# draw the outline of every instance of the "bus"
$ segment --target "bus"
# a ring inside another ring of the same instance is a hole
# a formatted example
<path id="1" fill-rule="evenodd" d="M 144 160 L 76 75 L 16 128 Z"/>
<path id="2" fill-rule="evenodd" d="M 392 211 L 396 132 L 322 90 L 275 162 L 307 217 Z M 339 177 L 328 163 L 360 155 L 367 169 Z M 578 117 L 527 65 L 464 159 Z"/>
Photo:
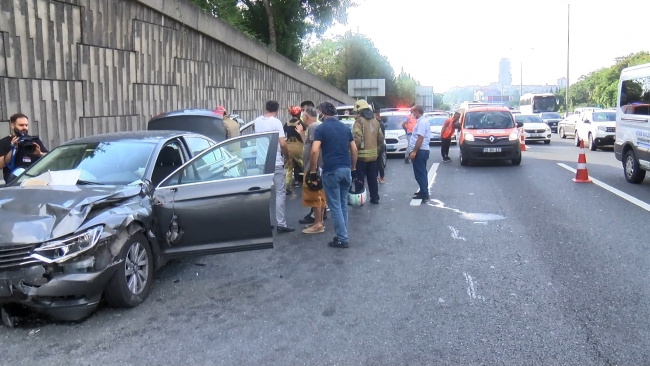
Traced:
<path id="1" fill-rule="evenodd" d="M 522 114 L 536 114 L 546 112 L 557 112 L 559 105 L 559 101 L 554 95 L 550 93 L 536 94 L 530 93 L 526 93 L 520 97 L 520 101 L 519 110 Z"/>

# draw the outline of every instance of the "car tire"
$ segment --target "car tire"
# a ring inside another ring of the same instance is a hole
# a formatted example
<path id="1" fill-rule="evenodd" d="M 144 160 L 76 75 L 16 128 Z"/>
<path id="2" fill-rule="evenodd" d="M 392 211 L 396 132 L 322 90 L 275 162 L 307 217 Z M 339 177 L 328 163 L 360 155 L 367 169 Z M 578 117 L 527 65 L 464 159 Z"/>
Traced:
<path id="1" fill-rule="evenodd" d="M 460 165 L 463 166 L 468 166 L 469 164 L 469 159 L 464 158 L 464 157 L 461 150 L 460 155 Z"/>
<path id="2" fill-rule="evenodd" d="M 580 139 L 577 131 L 575 131 L 574 137 L 575 145 L 576 147 L 580 147 Z"/>
<path id="3" fill-rule="evenodd" d="M 563 128 L 560 128 L 558 132 L 559 136 L 563 139 L 567 139 L 565 138 L 567 137 Z"/>
<path id="4" fill-rule="evenodd" d="M 544 143 L 548 145 L 549 144 L 551 143 L 551 140 L 545 140 Z"/>
<path id="5" fill-rule="evenodd" d="M 104 292 L 104 296 L 106 301 L 109 306 L 119 308 L 132 308 L 137 306 L 143 302 L 148 296 L 152 288 L 154 273 L 154 266 L 152 250 L 145 236 L 141 233 L 136 233 L 127 239 L 125 244 L 116 258 L 117 261 L 122 260 L 117 269 L 110 279 Z M 129 274 L 136 266 L 141 272 L 139 278 L 137 273 Z M 140 283 L 143 275 L 147 277 L 144 280 L 144 284 Z"/>
<path id="6" fill-rule="evenodd" d="M 597 146 L 595 143 L 595 141 L 591 133 L 589 133 L 588 138 L 588 144 L 591 151 L 596 151 L 598 147 Z"/>
<path id="7" fill-rule="evenodd" d="M 640 168 L 638 161 L 636 158 L 634 151 L 630 149 L 625 155 L 623 161 L 623 165 L 624 173 L 626 180 L 630 183 L 634 184 L 638 184 L 642 183 L 646 175 L 646 171 Z"/>
<path id="8" fill-rule="evenodd" d="M 511 160 L 512 164 L 512 165 L 516 165 L 517 166 L 521 164 L 522 158 L 522 154 L 520 153 L 518 157 L 519 158 L 516 158 Z"/>

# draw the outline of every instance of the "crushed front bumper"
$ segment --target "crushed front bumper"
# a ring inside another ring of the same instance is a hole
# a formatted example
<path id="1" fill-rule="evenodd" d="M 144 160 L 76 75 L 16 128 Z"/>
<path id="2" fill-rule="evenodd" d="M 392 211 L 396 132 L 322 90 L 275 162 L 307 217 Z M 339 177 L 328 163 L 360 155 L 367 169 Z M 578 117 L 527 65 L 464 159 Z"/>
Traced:
<path id="1" fill-rule="evenodd" d="M 103 291 L 111 277 L 122 261 L 111 263 L 102 270 L 93 272 L 79 273 L 51 272 L 51 269 L 43 265 L 0 271 L 0 306 L 10 304 L 21 304 L 30 309 L 62 321 L 77 321 L 88 317 L 99 305 Z"/>

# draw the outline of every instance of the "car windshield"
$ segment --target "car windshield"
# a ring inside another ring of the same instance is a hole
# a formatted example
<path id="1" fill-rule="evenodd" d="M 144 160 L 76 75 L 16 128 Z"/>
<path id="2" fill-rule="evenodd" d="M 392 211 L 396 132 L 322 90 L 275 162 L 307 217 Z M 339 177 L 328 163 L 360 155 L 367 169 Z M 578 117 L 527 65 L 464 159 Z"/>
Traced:
<path id="1" fill-rule="evenodd" d="M 156 146 L 154 142 L 127 140 L 121 141 L 63 145 L 53 150 L 35 163 L 14 183 L 18 185 L 27 179 L 38 176 L 49 171 L 57 171 L 77 169 L 81 171 L 78 184 L 123 185 L 129 184 L 143 178 L 146 167 Z"/>
<path id="2" fill-rule="evenodd" d="M 593 122 L 601 122 L 616 121 L 616 113 L 614 112 L 597 112 L 592 114 Z"/>
<path id="3" fill-rule="evenodd" d="M 516 122 L 531 123 L 543 123 L 543 121 L 539 116 L 535 115 L 522 115 L 520 114 L 515 116 L 515 118 Z"/>
<path id="4" fill-rule="evenodd" d="M 387 116 L 385 122 L 386 126 L 386 130 L 403 130 L 402 123 L 406 120 L 407 116 L 405 115 L 395 115 L 393 116 Z"/>
<path id="5" fill-rule="evenodd" d="M 482 112 L 468 112 L 465 117 L 464 124 L 464 129 L 503 129 L 514 128 L 514 122 L 510 112 L 504 111 L 486 111 Z"/>
<path id="6" fill-rule="evenodd" d="M 446 118 L 442 117 L 432 117 L 428 119 L 430 126 L 442 126 Z"/>
<path id="7" fill-rule="evenodd" d="M 541 117 L 544 119 L 559 119 L 562 117 L 557 113 L 556 113 L 552 112 L 554 113 L 542 113 Z"/>

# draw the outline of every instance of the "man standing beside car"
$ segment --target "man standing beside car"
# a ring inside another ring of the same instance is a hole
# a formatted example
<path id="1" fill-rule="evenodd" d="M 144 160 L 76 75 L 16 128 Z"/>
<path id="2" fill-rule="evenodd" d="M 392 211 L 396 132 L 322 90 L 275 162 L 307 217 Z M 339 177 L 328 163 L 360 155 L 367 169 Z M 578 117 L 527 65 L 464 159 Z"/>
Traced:
<path id="1" fill-rule="evenodd" d="M 415 179 L 419 186 L 419 190 L 413 197 L 413 199 L 429 200 L 427 165 L 427 161 L 429 157 L 430 149 L 429 145 L 430 141 L 430 124 L 423 116 L 424 112 L 421 106 L 417 105 L 411 108 L 412 114 L 417 120 L 409 144 L 412 148 L 408 158 L 413 161 L 413 167 Z"/>
<path id="2" fill-rule="evenodd" d="M 2 156 L 0 163 L 3 169 L 3 178 L 6 184 L 9 180 L 13 171 L 18 168 L 24 168 L 26 169 L 48 152 L 40 139 L 36 135 L 32 141 L 24 143 L 19 143 L 22 139 L 29 137 L 28 132 L 29 121 L 27 116 L 18 112 L 10 117 L 10 121 L 11 135 L 0 139 L 0 156 Z"/>
<path id="3" fill-rule="evenodd" d="M 282 122 L 276 117 L 279 109 L 279 103 L 276 101 L 267 101 L 265 109 L 265 113 L 261 116 L 254 120 L 255 133 L 272 132 L 278 132 L 279 136 L 278 143 L 278 147 L 275 159 L 275 170 L 273 180 L 276 192 L 275 203 L 276 209 L 277 233 L 286 233 L 295 231 L 295 228 L 287 226 L 285 215 L 286 199 L 285 172 L 284 161 L 283 156 L 288 157 L 288 147 L 285 138 L 284 130 Z M 257 164 L 263 166 L 265 164 L 268 150 L 268 142 L 264 139 L 258 139 L 257 144 Z"/>
<path id="4" fill-rule="evenodd" d="M 453 161 L 449 158 L 449 151 L 451 143 L 452 138 L 455 131 L 455 125 L 460 118 L 460 113 L 456 112 L 453 116 L 445 120 L 442 127 L 441 132 L 441 153 L 443 162 L 449 162 Z"/>

